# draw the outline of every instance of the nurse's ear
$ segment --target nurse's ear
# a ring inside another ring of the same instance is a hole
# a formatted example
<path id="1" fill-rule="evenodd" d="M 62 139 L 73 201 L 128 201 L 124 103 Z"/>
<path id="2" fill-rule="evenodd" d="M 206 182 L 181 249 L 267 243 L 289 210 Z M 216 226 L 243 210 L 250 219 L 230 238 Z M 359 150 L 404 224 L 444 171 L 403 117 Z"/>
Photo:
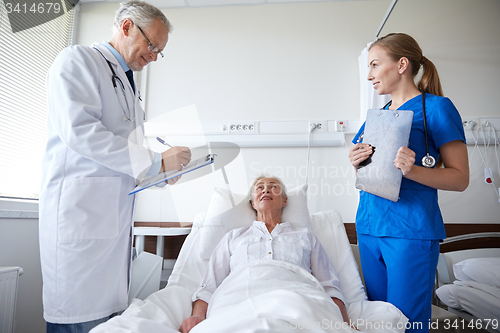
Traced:
<path id="1" fill-rule="evenodd" d="M 400 75 L 404 74 L 406 70 L 410 67 L 410 62 L 407 57 L 403 57 L 399 59 L 398 64 L 398 71 Z"/>

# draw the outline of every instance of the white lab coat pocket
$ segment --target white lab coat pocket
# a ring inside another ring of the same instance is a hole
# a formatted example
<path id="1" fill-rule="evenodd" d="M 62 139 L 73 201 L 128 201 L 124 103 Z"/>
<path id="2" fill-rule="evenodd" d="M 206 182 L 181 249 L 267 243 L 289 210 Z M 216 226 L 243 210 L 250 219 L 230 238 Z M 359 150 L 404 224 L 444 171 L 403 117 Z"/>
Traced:
<path id="1" fill-rule="evenodd" d="M 117 237 L 119 228 L 119 202 L 121 182 L 121 177 L 81 177 L 83 178 L 65 179 L 62 186 L 60 200 L 58 215 L 58 242 L 81 240 L 102 239 L 111 239 Z"/>

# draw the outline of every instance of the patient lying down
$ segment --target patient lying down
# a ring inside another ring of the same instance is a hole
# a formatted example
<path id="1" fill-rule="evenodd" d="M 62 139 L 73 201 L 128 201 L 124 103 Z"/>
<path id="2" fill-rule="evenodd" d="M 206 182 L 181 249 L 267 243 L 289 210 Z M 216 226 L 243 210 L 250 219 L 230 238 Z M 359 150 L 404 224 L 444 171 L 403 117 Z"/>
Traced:
<path id="1" fill-rule="evenodd" d="M 284 324 L 289 329 L 307 325 L 310 318 L 323 318 L 322 325 L 334 325 L 326 319 L 333 316 L 348 324 L 341 326 L 347 332 L 357 328 L 349 324 L 345 302 L 336 273 L 325 251 L 314 234 L 308 228 L 292 228 L 289 222 L 281 222 L 282 210 L 287 205 L 287 196 L 284 186 L 278 178 L 257 178 L 250 191 L 250 203 L 257 212 L 257 220 L 251 226 L 233 230 L 226 234 L 212 254 L 207 271 L 193 297 L 194 304 L 191 316 L 183 321 L 179 331 L 183 333 L 190 332 L 195 326 L 200 325 L 200 333 L 207 330 L 202 327 L 209 311 L 209 317 L 224 313 L 222 326 L 236 322 L 245 328 L 245 314 L 253 311 L 252 320 L 256 318 L 262 328 L 281 332 Z"/>

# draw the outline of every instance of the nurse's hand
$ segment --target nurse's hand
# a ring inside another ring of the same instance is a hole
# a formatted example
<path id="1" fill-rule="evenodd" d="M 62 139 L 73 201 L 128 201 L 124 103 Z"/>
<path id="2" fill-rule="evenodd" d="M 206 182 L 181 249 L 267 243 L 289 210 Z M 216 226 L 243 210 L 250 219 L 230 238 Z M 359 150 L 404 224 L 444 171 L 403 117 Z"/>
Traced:
<path id="1" fill-rule="evenodd" d="M 403 174 L 403 176 L 407 176 L 411 171 L 414 166 L 415 160 L 415 152 L 410 149 L 407 147 L 402 147 L 398 150 L 396 158 L 394 161 L 394 166 L 401 170 Z"/>
<path id="2" fill-rule="evenodd" d="M 162 153 L 162 172 L 176 170 L 180 170 L 190 162 L 191 158 L 191 150 L 187 147 L 183 147 L 175 146 Z"/>
<path id="3" fill-rule="evenodd" d="M 360 163 L 366 160 L 373 152 L 373 148 L 371 145 L 363 143 L 357 143 L 349 149 L 349 159 L 351 163 L 356 169 L 358 168 Z"/>
<path id="4" fill-rule="evenodd" d="M 189 317 L 182 322 L 180 329 L 179 329 L 181 333 L 187 333 L 195 326 L 204 320 L 206 319 L 199 315 L 194 315 L 190 317 Z"/>

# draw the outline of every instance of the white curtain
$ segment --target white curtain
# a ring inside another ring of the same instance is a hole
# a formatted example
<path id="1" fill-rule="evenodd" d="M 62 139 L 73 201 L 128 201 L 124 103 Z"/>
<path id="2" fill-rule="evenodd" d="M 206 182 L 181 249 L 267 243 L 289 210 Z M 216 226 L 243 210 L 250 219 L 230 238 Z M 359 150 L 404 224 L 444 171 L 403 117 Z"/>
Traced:
<path id="1" fill-rule="evenodd" d="M 370 42 L 362 51 L 358 58 L 360 78 L 360 121 L 364 122 L 366 118 L 367 110 L 372 109 L 378 109 L 384 106 L 390 99 L 390 95 L 378 95 L 376 91 L 373 87 L 371 82 L 367 80 L 369 69 L 367 61 L 368 55 L 368 49 L 372 43 Z"/>

